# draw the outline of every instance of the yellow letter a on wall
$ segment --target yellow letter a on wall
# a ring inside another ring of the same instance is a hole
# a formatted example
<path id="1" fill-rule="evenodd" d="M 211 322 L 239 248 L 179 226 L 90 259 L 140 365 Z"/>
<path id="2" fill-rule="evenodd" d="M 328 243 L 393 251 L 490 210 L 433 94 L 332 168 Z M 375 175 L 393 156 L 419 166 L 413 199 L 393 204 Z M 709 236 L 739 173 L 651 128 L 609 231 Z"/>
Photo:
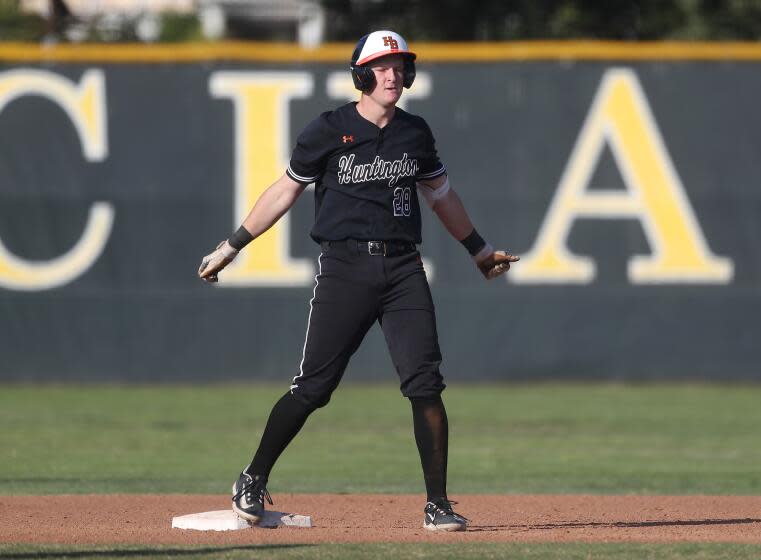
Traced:
<path id="1" fill-rule="evenodd" d="M 591 258 L 574 255 L 567 249 L 567 239 L 574 220 L 581 218 L 637 218 L 642 225 L 653 254 L 631 257 L 628 266 L 628 276 L 631 283 L 728 283 L 733 275 L 733 264 L 730 259 L 719 257 L 710 252 L 678 176 L 672 164 L 636 75 L 629 69 L 611 69 L 606 72 L 533 248 L 511 272 L 511 279 L 518 283 L 590 283 L 595 277 L 595 263 Z M 626 191 L 586 189 L 607 142 L 626 185 Z"/>

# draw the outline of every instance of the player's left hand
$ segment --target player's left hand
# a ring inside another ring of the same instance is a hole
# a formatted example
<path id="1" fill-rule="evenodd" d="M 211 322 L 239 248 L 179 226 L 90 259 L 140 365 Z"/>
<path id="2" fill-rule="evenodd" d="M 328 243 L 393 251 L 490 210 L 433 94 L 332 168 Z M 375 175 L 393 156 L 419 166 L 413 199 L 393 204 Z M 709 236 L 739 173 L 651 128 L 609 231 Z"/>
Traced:
<path id="1" fill-rule="evenodd" d="M 486 279 L 490 280 L 503 274 L 510 269 L 510 263 L 519 261 L 520 257 L 508 254 L 504 251 L 495 251 L 485 257 L 477 261 L 477 266 Z"/>
<path id="2" fill-rule="evenodd" d="M 231 247 L 227 241 L 222 241 L 213 252 L 203 258 L 200 266 L 198 272 L 199 277 L 205 281 L 213 283 L 218 281 L 218 273 L 233 260 L 238 253 L 238 251 Z"/>

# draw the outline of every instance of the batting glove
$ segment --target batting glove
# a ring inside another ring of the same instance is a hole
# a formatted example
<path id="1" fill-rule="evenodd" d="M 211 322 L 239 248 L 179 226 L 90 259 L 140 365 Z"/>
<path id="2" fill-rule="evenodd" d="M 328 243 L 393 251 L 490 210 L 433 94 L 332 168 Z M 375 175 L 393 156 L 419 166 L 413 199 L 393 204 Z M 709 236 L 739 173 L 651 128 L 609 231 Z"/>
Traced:
<path id="1" fill-rule="evenodd" d="M 207 282 L 213 283 L 218 282 L 218 273 L 234 260 L 238 253 L 238 251 L 229 245 L 228 241 L 222 241 L 213 252 L 204 257 L 198 271 L 199 277 Z"/>
<path id="2" fill-rule="evenodd" d="M 518 256 L 510 255 L 503 251 L 494 251 L 492 247 L 487 244 L 480 252 L 473 257 L 479 269 L 487 280 L 493 279 L 507 272 L 510 268 L 510 263 L 521 260 Z"/>

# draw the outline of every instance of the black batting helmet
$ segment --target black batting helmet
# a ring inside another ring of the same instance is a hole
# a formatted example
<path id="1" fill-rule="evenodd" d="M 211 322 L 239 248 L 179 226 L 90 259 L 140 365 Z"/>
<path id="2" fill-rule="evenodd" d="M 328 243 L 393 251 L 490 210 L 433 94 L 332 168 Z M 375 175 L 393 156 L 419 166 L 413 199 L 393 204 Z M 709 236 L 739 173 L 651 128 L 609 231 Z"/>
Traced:
<path id="1" fill-rule="evenodd" d="M 402 54 L 404 59 L 403 84 L 404 88 L 410 88 L 414 81 L 416 74 L 415 64 L 416 54 L 408 50 L 407 41 L 398 34 L 389 30 L 379 30 L 364 36 L 359 40 L 353 52 L 350 65 L 352 77 L 356 89 L 365 92 L 369 91 L 375 86 L 375 77 L 372 69 L 365 65 L 374 60 L 390 54 Z"/>

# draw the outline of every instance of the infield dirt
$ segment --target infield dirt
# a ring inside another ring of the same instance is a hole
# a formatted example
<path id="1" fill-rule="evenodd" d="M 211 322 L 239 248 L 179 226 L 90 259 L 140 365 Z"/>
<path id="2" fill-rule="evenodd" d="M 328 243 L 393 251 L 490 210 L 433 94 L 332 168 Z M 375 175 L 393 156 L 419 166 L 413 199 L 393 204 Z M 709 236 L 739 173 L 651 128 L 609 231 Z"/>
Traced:
<path id="1" fill-rule="evenodd" d="M 412 495 L 391 495 L 281 494 L 275 497 L 275 510 L 312 515 L 314 528 L 249 529 L 230 532 L 199 532 L 170 528 L 173 516 L 229 508 L 229 497 L 216 495 L 90 495 L 0 496 L 0 542 L 25 543 L 98 544 L 188 544 L 394 542 L 651 542 L 728 542 L 761 544 L 761 496 L 607 496 L 585 495 L 459 495 L 456 510 L 472 520 L 466 533 L 432 534 L 422 528 L 424 497 Z"/>

